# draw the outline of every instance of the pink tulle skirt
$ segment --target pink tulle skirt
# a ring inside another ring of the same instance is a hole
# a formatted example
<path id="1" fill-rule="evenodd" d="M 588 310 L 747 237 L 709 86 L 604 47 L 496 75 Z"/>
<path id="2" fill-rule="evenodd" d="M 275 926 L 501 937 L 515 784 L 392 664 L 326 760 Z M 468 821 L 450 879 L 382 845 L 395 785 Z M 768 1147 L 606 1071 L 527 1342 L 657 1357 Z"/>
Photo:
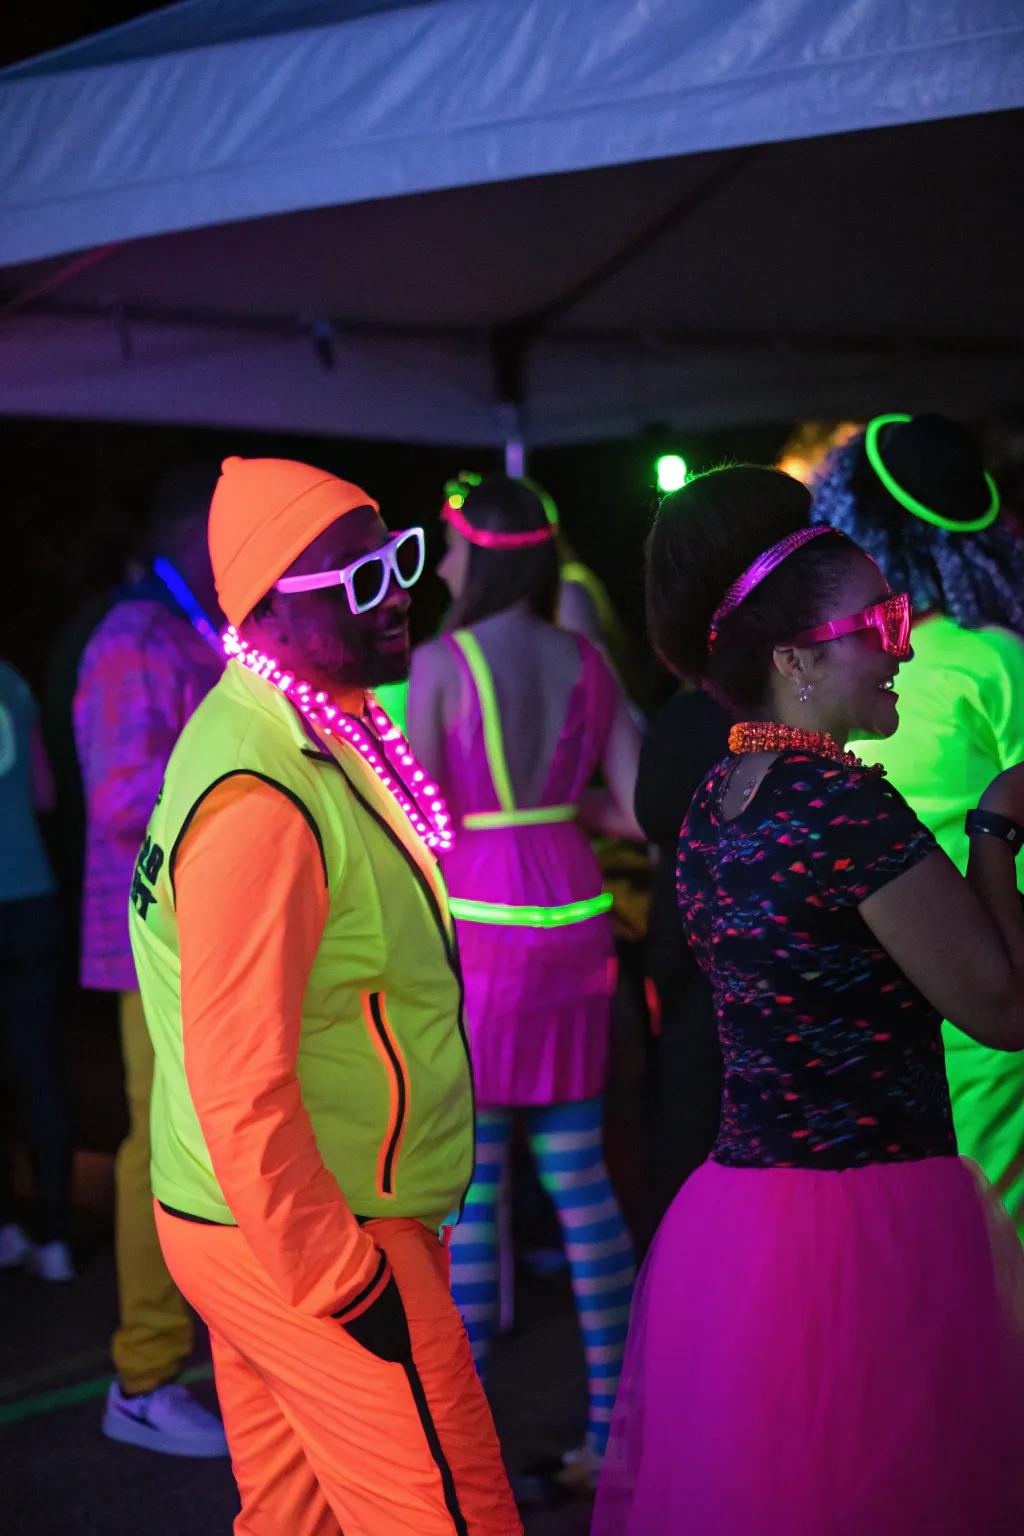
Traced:
<path id="1" fill-rule="evenodd" d="M 1019 1536 L 1024 1530 L 1024 1249 L 976 1166 L 956 1157 L 838 1171 L 731 1169 L 708 1161 L 683 1187 L 662 1223 L 635 1292 L 625 1363 L 591 1536 Z"/>

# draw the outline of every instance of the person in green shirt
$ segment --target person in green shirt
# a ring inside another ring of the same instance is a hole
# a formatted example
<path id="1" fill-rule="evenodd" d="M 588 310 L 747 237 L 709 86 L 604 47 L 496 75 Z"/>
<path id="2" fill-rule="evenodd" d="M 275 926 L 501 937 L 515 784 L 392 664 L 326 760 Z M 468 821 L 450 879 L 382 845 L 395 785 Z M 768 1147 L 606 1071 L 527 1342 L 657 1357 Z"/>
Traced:
<path id="1" fill-rule="evenodd" d="M 999 493 L 970 434 L 959 424 L 939 415 L 878 417 L 828 459 L 815 487 L 814 517 L 847 534 L 876 560 L 893 589 L 910 593 L 914 611 L 913 660 L 900 669 L 899 730 L 887 740 L 849 744 L 868 761 L 877 761 L 962 872 L 967 866 L 968 844 L 964 821 L 993 775 L 1024 759 L 1024 543 L 1000 517 Z M 944 1027 L 946 1062 L 959 1148 L 983 1166 L 1024 1238 L 1024 1055 L 989 1050 L 948 1023 Z M 1018 879 L 1024 890 L 1024 864 L 1021 860 Z"/>

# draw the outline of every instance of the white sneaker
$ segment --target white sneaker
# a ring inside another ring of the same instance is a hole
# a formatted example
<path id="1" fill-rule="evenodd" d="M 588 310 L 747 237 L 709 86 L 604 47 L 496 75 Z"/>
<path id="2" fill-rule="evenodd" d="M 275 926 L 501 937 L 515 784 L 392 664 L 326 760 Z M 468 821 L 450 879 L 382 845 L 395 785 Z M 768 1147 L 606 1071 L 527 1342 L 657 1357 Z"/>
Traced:
<path id="1" fill-rule="evenodd" d="M 193 1457 L 221 1457 L 229 1454 L 222 1421 L 202 1406 L 185 1386 L 175 1383 L 165 1384 L 146 1394 L 126 1397 L 116 1380 L 108 1391 L 102 1429 L 105 1436 L 121 1443 L 147 1448 L 164 1454 Z"/>
<path id="2" fill-rule="evenodd" d="M 66 1282 L 76 1279 L 76 1274 L 68 1244 L 61 1240 L 52 1240 L 39 1244 L 30 1244 L 24 1262 L 24 1266 L 27 1272 L 37 1278 L 50 1282 Z"/>
<path id="3" fill-rule="evenodd" d="M 31 1245 L 25 1233 L 18 1224 L 11 1222 L 0 1225 L 0 1270 L 18 1267 L 24 1262 L 30 1250 Z"/>

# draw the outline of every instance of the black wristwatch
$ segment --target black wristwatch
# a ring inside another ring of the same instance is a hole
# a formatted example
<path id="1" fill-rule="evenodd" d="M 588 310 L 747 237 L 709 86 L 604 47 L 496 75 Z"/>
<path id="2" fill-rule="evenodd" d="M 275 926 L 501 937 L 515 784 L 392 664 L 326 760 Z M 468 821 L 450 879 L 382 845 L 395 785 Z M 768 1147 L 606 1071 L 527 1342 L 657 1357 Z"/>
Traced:
<path id="1" fill-rule="evenodd" d="M 969 812 L 966 817 L 965 826 L 968 835 L 982 834 L 994 836 L 1008 843 L 1016 857 L 1024 843 L 1024 826 L 1012 819 L 990 811 L 976 809 Z"/>

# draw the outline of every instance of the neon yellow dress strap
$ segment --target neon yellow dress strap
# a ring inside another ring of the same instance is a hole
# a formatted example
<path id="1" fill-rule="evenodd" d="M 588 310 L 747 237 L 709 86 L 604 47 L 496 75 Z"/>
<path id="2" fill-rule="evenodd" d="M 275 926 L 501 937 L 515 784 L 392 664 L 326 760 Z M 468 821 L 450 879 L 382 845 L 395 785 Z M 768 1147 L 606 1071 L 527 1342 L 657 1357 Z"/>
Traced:
<path id="1" fill-rule="evenodd" d="M 577 584 L 584 587 L 592 596 L 597 596 L 600 590 L 600 583 L 594 572 L 581 562 L 570 559 L 562 564 L 559 571 L 560 581 Z"/>
<path id="2" fill-rule="evenodd" d="M 517 808 L 506 758 L 500 716 L 490 667 L 475 636 L 467 630 L 458 630 L 451 637 L 467 662 L 477 693 L 482 717 L 485 752 L 494 789 L 501 809 L 497 811 L 473 812 L 462 817 L 462 826 L 471 830 L 483 830 L 551 824 L 574 820 L 578 809 L 573 805 L 561 805 Z"/>
<path id="3" fill-rule="evenodd" d="M 506 758 L 499 712 L 490 667 L 475 636 L 467 630 L 457 630 L 450 636 L 460 650 L 467 663 L 477 691 L 481 712 L 485 752 L 494 789 L 502 812 L 507 814 L 517 809 Z"/>

